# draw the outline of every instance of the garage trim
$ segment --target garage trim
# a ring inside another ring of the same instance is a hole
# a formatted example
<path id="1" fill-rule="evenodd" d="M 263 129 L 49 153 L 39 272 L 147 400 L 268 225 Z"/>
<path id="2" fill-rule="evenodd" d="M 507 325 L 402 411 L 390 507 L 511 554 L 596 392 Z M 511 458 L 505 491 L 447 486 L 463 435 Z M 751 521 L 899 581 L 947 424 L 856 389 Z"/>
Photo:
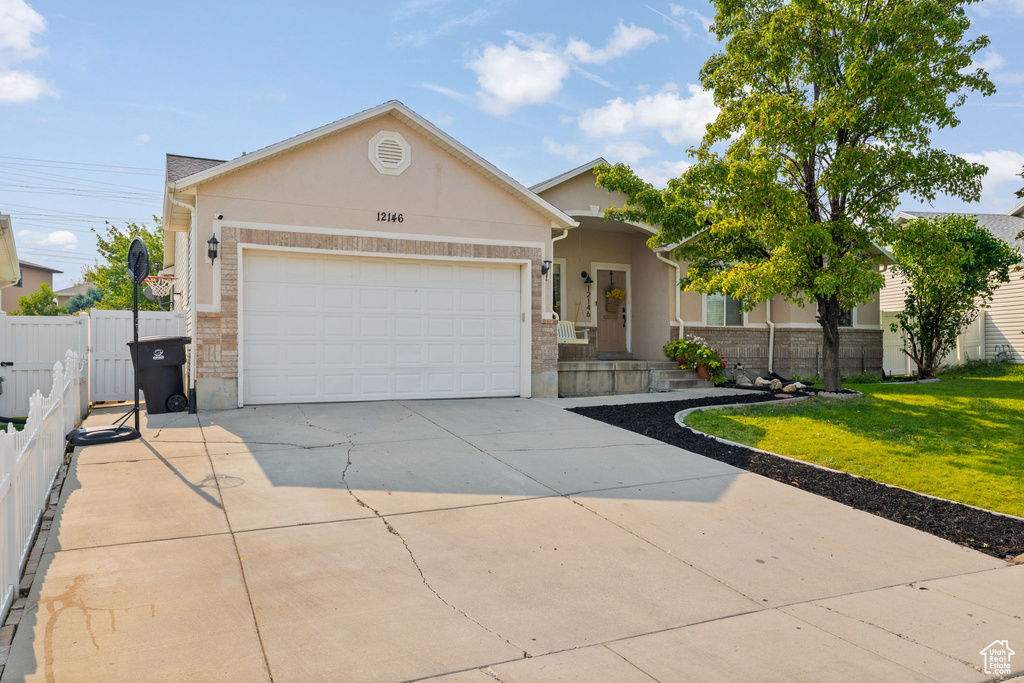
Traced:
<path id="1" fill-rule="evenodd" d="M 422 261 L 465 262 L 500 264 L 514 264 L 520 266 L 520 307 L 522 318 L 520 326 L 520 396 L 528 399 L 531 395 L 532 351 L 532 319 L 533 315 L 531 270 L 533 263 L 527 259 L 456 257 L 444 255 L 421 255 L 417 254 L 290 247 L 239 242 L 237 268 L 237 378 L 238 408 L 244 407 L 244 375 L 243 371 L 244 355 L 244 256 L 246 250 L 252 250 L 303 253 L 327 256 L 347 256 L 377 258 L 392 258 Z"/>

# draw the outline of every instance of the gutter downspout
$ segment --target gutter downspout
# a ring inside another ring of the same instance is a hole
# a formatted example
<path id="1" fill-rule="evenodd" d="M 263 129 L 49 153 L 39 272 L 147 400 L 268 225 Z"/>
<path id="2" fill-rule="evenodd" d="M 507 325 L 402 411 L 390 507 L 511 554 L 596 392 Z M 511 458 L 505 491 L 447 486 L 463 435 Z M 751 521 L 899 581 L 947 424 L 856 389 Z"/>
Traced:
<path id="1" fill-rule="evenodd" d="M 678 339 L 682 339 L 684 335 L 685 325 L 681 315 L 681 290 L 678 283 L 681 279 L 681 268 L 678 262 L 667 259 L 660 253 L 656 251 L 655 254 L 658 259 L 667 264 L 675 268 L 677 275 L 677 279 L 675 289 L 675 318 L 679 327 Z"/>
<path id="2" fill-rule="evenodd" d="M 565 228 L 559 236 L 552 238 L 552 262 L 554 259 L 554 242 L 564 239 L 568 236 L 569 232 L 569 228 Z M 547 312 L 546 311 L 546 315 L 550 315 L 552 320 L 559 321 L 560 317 L 555 311 L 554 313 L 552 305 L 552 310 Z M 565 275 L 563 272 L 563 278 Z"/>
<path id="3" fill-rule="evenodd" d="M 768 362 L 768 370 L 769 376 L 773 371 L 774 352 L 775 330 L 775 325 L 772 320 L 771 309 L 771 299 L 766 302 L 766 321 L 769 328 Z"/>
<path id="4" fill-rule="evenodd" d="M 189 404 L 189 413 L 196 413 L 196 407 L 197 351 L 197 297 L 198 289 L 197 285 L 198 277 L 197 271 L 198 259 L 195 255 L 197 247 L 197 222 L 196 207 L 175 198 L 170 192 L 167 197 L 171 203 L 187 210 L 190 215 L 189 242 L 189 252 L 188 259 L 197 265 L 193 268 L 191 263 L 185 264 L 189 277 L 189 292 L 188 327 L 191 332 L 193 339 L 191 347 L 188 378 Z"/>

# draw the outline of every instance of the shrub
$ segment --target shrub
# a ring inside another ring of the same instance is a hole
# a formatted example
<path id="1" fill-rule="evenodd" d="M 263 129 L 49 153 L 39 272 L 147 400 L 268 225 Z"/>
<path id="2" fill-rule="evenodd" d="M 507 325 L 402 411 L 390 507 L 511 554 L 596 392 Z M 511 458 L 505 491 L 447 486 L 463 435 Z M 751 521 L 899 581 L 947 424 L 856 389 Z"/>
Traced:
<path id="1" fill-rule="evenodd" d="M 721 381 L 725 378 L 723 370 L 726 366 L 726 362 L 716 350 L 709 346 L 704 339 L 692 335 L 688 335 L 683 338 L 671 342 L 664 347 L 665 355 L 678 363 L 679 367 L 695 371 L 699 365 L 705 366 L 714 381 Z"/>

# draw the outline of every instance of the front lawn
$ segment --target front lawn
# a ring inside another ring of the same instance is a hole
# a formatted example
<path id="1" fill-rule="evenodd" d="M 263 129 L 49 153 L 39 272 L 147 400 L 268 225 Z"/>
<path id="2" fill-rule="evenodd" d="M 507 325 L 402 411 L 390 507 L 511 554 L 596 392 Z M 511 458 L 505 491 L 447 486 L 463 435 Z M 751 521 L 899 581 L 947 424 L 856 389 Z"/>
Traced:
<path id="1" fill-rule="evenodd" d="M 849 400 L 810 399 L 789 404 L 773 403 L 754 407 L 692 412 L 686 424 L 727 439 L 913 490 L 1013 515 L 1024 516 L 1024 366 L 1002 366 L 993 364 L 947 373 L 939 383 L 892 385 L 868 384 L 847 386 L 864 392 L 864 398 Z"/>

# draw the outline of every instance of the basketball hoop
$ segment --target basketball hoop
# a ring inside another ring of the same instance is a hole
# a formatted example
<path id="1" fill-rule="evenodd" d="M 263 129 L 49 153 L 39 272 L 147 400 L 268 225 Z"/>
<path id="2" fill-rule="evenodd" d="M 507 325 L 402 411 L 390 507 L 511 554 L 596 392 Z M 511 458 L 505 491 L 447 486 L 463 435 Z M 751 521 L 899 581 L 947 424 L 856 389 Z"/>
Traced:
<path id="1" fill-rule="evenodd" d="M 154 296 L 162 298 L 169 295 L 172 291 L 177 278 L 170 276 L 148 276 L 145 281 Z"/>

